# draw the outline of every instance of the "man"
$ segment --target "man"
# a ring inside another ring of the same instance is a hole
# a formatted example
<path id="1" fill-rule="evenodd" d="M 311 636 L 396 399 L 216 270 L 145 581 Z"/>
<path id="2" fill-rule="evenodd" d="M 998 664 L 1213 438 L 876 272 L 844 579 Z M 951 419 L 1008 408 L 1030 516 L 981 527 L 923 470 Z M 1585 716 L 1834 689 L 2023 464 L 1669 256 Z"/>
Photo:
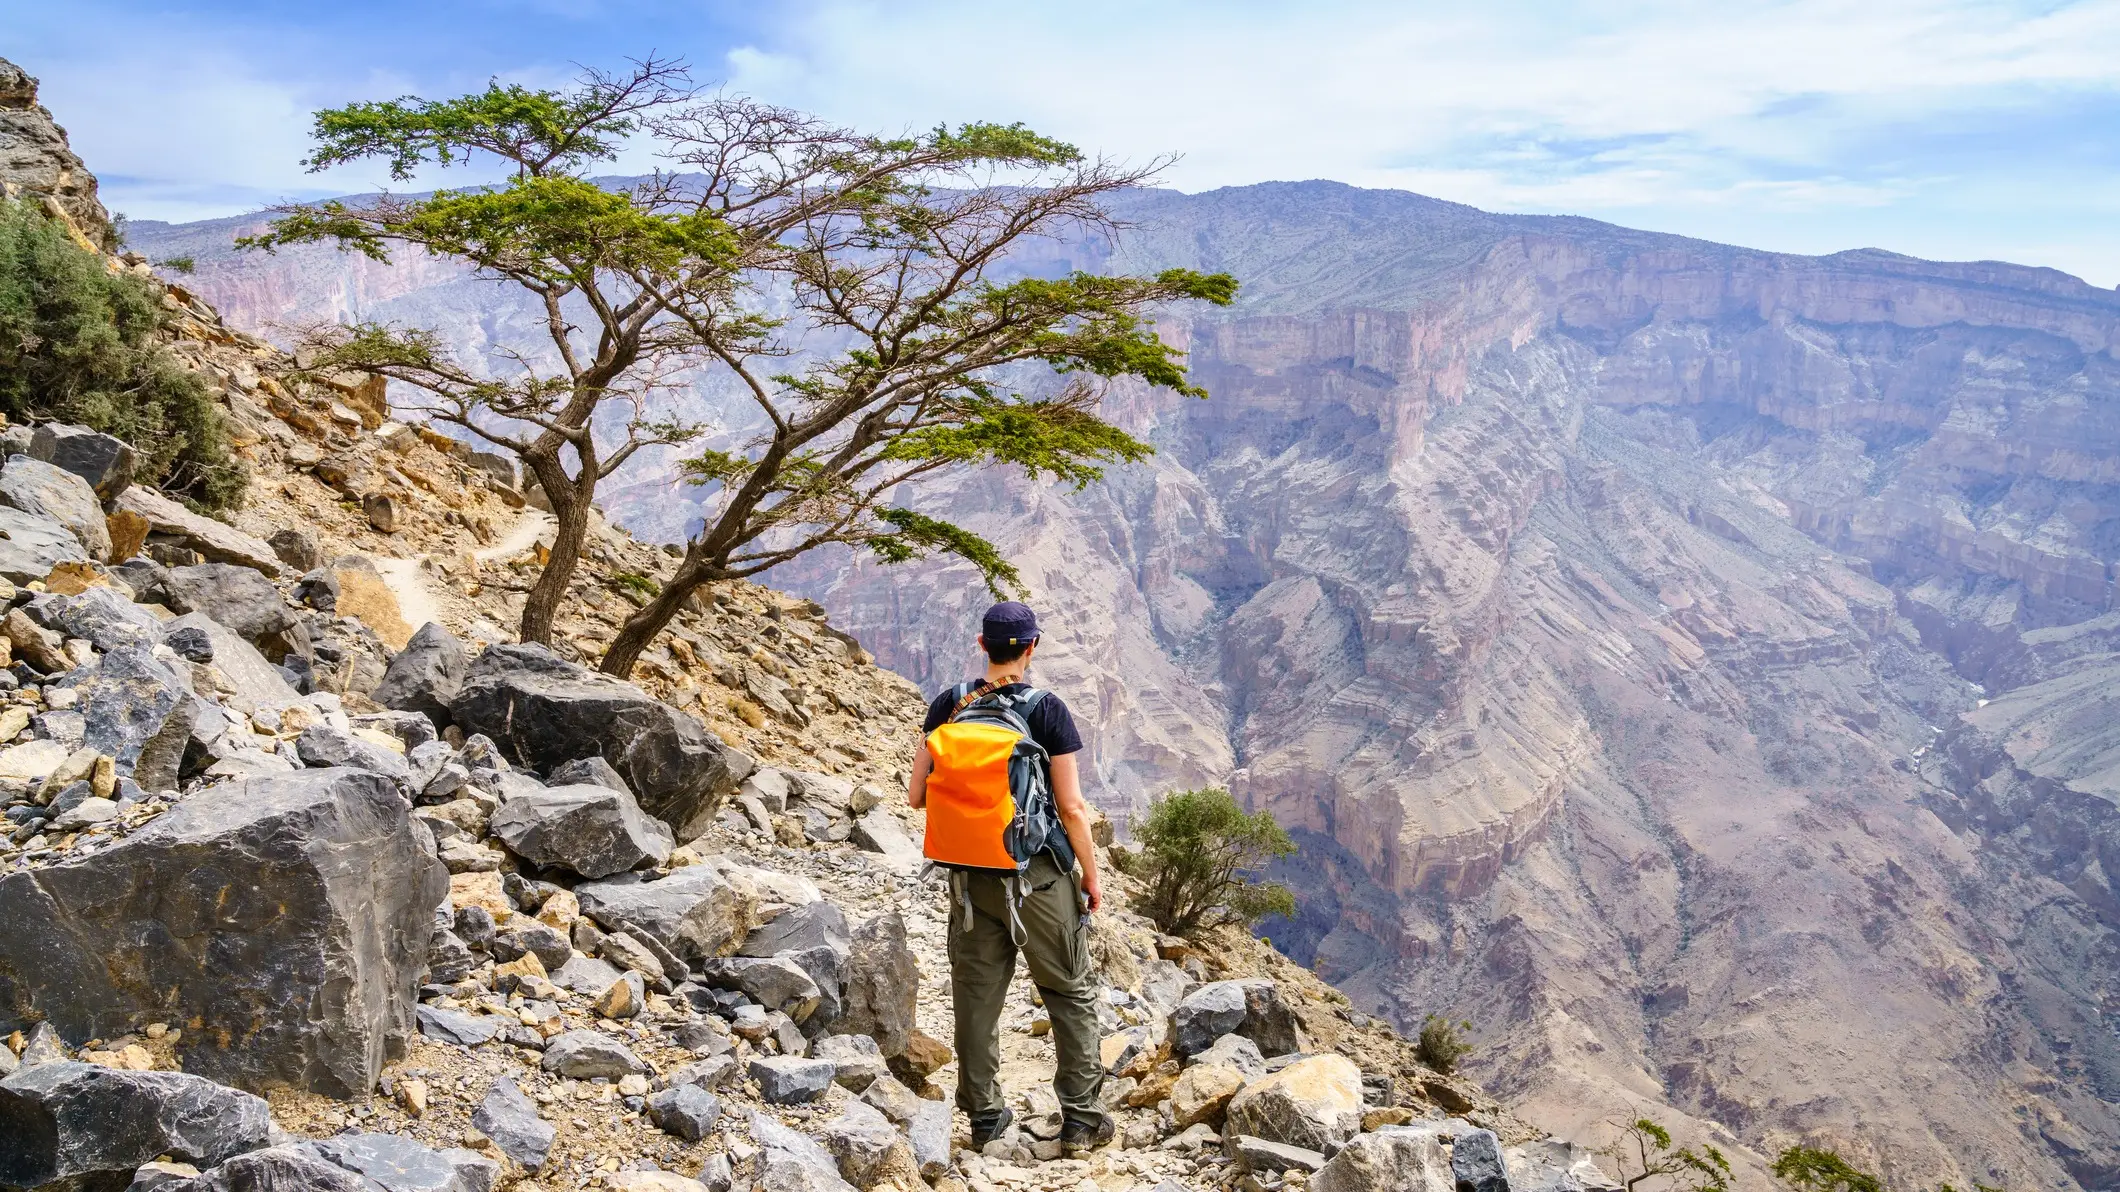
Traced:
<path id="1" fill-rule="evenodd" d="M 999 1083 L 1000 1019 L 1020 948 L 1051 1021 L 1056 1053 L 1054 1087 L 1063 1108 L 1062 1150 L 1074 1158 L 1110 1141 L 1115 1127 L 1100 1103 L 1103 1077 L 1097 1009 L 1100 995 L 1087 952 L 1088 915 L 1102 907 L 1101 885 L 1091 839 L 1089 810 L 1080 790 L 1078 758 L 1082 743 L 1070 712 L 1060 697 L 1047 693 L 1024 718 L 1032 738 L 1050 757 L 1050 787 L 1065 836 L 1031 859 L 1016 906 L 1015 875 L 995 869 L 962 869 L 952 872 L 952 911 L 948 942 L 959 1071 L 957 1104 L 970 1117 L 974 1149 L 1002 1135 L 1013 1119 Z M 982 620 L 979 643 L 987 659 L 984 677 L 968 689 L 946 689 L 931 704 L 922 733 L 929 734 L 951 721 L 961 707 L 986 695 L 1019 696 L 1031 690 L 1026 678 L 1041 634 L 1032 610 L 1019 602 L 994 604 Z M 908 799 L 912 807 L 926 807 L 935 761 L 925 740 L 913 763 Z"/>

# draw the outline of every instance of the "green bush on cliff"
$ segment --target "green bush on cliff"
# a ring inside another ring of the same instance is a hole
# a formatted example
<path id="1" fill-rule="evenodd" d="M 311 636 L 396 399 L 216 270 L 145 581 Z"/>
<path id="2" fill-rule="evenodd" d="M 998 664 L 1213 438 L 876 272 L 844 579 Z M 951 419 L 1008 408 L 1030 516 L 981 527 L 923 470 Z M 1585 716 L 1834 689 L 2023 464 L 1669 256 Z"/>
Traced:
<path id="1" fill-rule="evenodd" d="M 1123 870 L 1147 883 L 1148 889 L 1135 901 L 1135 908 L 1166 934 L 1189 935 L 1226 923 L 1250 924 L 1269 914 L 1294 915 L 1293 894 L 1283 885 L 1253 881 L 1247 874 L 1296 850 L 1291 838 L 1267 813 L 1246 814 L 1225 789 L 1175 791 L 1153 800 L 1146 816 L 1131 824 L 1136 848 L 1124 854 Z"/>
<path id="2" fill-rule="evenodd" d="M 139 476 L 207 508 L 227 507 L 239 499 L 246 478 L 229 454 L 225 429 L 206 385 L 154 339 L 168 317 L 154 283 L 128 273 L 112 274 L 99 256 L 76 245 L 58 224 L 28 203 L 0 199 L 0 409 L 11 421 L 65 421 L 113 434 L 132 444 L 140 454 Z"/>
<path id="3" fill-rule="evenodd" d="M 1452 1022 L 1446 1018 L 1432 1013 L 1426 1016 L 1416 1044 L 1416 1056 L 1423 1064 L 1442 1074 L 1452 1074 L 1460 1060 L 1475 1048 L 1461 1033 L 1472 1029 L 1469 1021 Z"/>

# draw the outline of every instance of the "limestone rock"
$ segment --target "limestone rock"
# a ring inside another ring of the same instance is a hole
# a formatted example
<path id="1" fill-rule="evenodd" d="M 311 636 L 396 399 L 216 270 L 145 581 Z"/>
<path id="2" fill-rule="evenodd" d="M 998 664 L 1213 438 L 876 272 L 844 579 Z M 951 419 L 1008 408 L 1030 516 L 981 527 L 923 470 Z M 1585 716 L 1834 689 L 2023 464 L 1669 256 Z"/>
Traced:
<path id="1" fill-rule="evenodd" d="M 526 645 L 491 646 L 472 664 L 452 707 L 452 718 L 467 733 L 484 733 L 533 766 L 544 769 L 590 755 L 601 755 L 624 778 L 643 810 L 669 824 L 680 843 L 693 839 L 709 825 L 722 800 L 753 767 L 748 758 L 716 740 L 693 718 L 650 698 L 633 685 L 565 662 L 541 647 Z"/>
<path id="2" fill-rule="evenodd" d="M 681 958 L 695 962 L 729 953 L 750 930 L 756 913 L 756 899 L 709 867 L 695 864 L 652 882 L 630 874 L 579 884 L 574 891 L 583 912 L 607 928 L 653 938 Z"/>
<path id="3" fill-rule="evenodd" d="M 1225 1141 L 1225 1153 L 1235 1160 L 1240 1170 L 1257 1175 L 1297 1171 L 1309 1173 L 1319 1171 L 1326 1163 L 1326 1156 L 1319 1151 L 1299 1146 L 1275 1142 L 1248 1135 L 1232 1134 Z"/>
<path id="4" fill-rule="evenodd" d="M 764 958 L 738 957 L 704 960 L 700 966 L 699 979 L 710 986 L 740 991 L 769 1010 L 778 1010 L 798 1022 L 806 1020 L 818 1007 L 821 989 L 804 969 L 786 956 Z"/>
<path id="5" fill-rule="evenodd" d="M 836 1070 L 832 1062 L 787 1056 L 770 1056 L 753 1059 L 748 1066 L 748 1073 L 759 1086 L 761 1098 L 771 1104 L 795 1104 L 813 1101 L 823 1097 L 834 1081 Z"/>
<path id="6" fill-rule="evenodd" d="M 1456 1186 L 1462 1192 L 1510 1192 L 1510 1184 L 1498 1137 L 1493 1131 L 1484 1129 L 1470 1129 L 1457 1132 L 1452 1146 L 1451 1167 Z"/>
<path id="7" fill-rule="evenodd" d="M 128 645 L 151 645 L 165 636 L 165 626 L 151 614 L 111 588 L 97 585 L 74 595 L 46 595 L 34 597 L 24 608 L 32 620 L 66 637 L 87 639 L 100 651 L 107 652 Z"/>
<path id="8" fill-rule="evenodd" d="M 1220 981 L 1203 986 L 1186 996 L 1171 1016 L 1171 1043 L 1173 1052 L 1181 1056 L 1189 1056 L 1205 1050 L 1221 1037 L 1237 1031 L 1244 1023 L 1246 1015 L 1246 998 L 1242 985 L 1236 981 Z"/>
<path id="9" fill-rule="evenodd" d="M 885 1058 L 904 1056 L 913 1037 L 920 972 L 908 941 L 904 920 L 895 909 L 864 920 L 852 933 L 841 993 L 841 1008 L 833 1028 L 841 1033 L 867 1035 L 875 1040 Z"/>
<path id="10" fill-rule="evenodd" d="M 440 726 L 450 723 L 450 706 L 462 688 L 469 663 L 462 643 L 439 622 L 429 622 L 415 632 L 405 646 L 391 661 L 382 680 L 369 696 L 381 706 L 424 714 Z M 573 781 L 555 776 L 555 782 Z"/>
<path id="11" fill-rule="evenodd" d="M 35 460 L 57 467 L 85 482 L 97 501 L 104 504 L 110 503 L 132 483 L 138 456 L 132 447 L 117 437 L 81 426 L 46 422 L 35 429 L 28 454 Z"/>
<path id="12" fill-rule="evenodd" d="M 1230 1100 L 1245 1087 L 1246 1077 L 1236 1069 L 1210 1063 L 1194 1065 L 1184 1070 L 1171 1088 L 1170 1099 L 1174 1123 L 1181 1130 L 1197 1123 L 1218 1124 Z"/>
<path id="13" fill-rule="evenodd" d="M 117 496 L 118 507 L 138 514 L 146 518 L 153 532 L 176 537 L 209 561 L 237 564 L 273 576 L 281 572 L 277 557 L 269 545 L 231 526 L 191 512 L 180 504 L 148 488 L 134 484 Z"/>
<path id="14" fill-rule="evenodd" d="M 1227 1133 L 1250 1135 L 1272 1142 L 1321 1151 L 1359 1132 L 1363 1103 L 1360 1071 L 1353 1062 L 1334 1053 L 1303 1058 L 1245 1087 L 1227 1104 Z"/>
<path id="15" fill-rule="evenodd" d="M 226 563 L 211 563 L 167 569 L 162 587 L 170 608 L 179 613 L 200 613 L 228 627 L 245 640 L 262 647 L 283 634 L 295 624 L 295 618 L 276 587 L 255 569 Z"/>
<path id="16" fill-rule="evenodd" d="M 1454 1192 L 1455 1184 L 1450 1163 L 1436 1131 L 1387 1128 L 1376 1133 L 1362 1134 L 1350 1139 L 1315 1176 L 1310 1183 L 1315 1192 Z"/>
<path id="17" fill-rule="evenodd" d="M 110 558 L 111 542 L 100 501 L 89 483 L 74 473 L 22 454 L 9 457 L 0 469 L 0 504 L 31 515 L 46 517 L 66 527 L 90 559 L 104 560 Z"/>
<path id="18" fill-rule="evenodd" d="M 399 1134 L 351 1133 L 294 1144 L 331 1164 L 373 1182 L 387 1192 L 492 1192 L 499 1178 L 499 1164 L 472 1151 L 456 1148 L 437 1151 Z"/>
<path id="19" fill-rule="evenodd" d="M 702 1140 L 712 1131 L 722 1112 L 719 1098 L 697 1084 L 682 1084 L 651 1095 L 646 1102 L 646 1112 L 658 1128 L 677 1137 L 694 1142 Z"/>
<path id="20" fill-rule="evenodd" d="M 887 1184 L 908 1188 L 920 1182 L 919 1166 L 909 1142 L 879 1111 L 858 1100 L 851 1100 L 839 1115 L 827 1121 L 820 1129 L 821 1141 L 837 1161 L 841 1175 L 858 1188 L 872 1188 Z"/>
<path id="21" fill-rule="evenodd" d="M 832 1062 L 835 1067 L 835 1082 L 853 1092 L 862 1093 L 881 1080 L 904 1091 L 897 1081 L 889 1076 L 887 1065 L 875 1041 L 866 1035 L 829 1034 L 819 1037 L 810 1045 L 810 1058 Z"/>
<path id="22" fill-rule="evenodd" d="M 64 1060 L 23 1067 L 0 1084 L 0 1186 L 33 1187 L 100 1175 L 108 1179 L 164 1154 L 195 1164 L 208 1165 L 265 1145 L 271 1123 L 266 1103 L 260 1098 L 184 1073 L 127 1071 Z"/>
<path id="23" fill-rule="evenodd" d="M 539 1117 L 535 1103 L 523 1093 L 513 1079 L 504 1076 L 495 1080 L 472 1117 L 472 1124 L 493 1141 L 510 1160 L 533 1172 L 542 1167 L 555 1138 L 556 1128 Z"/>
<path id="24" fill-rule="evenodd" d="M 631 1074 L 649 1071 L 648 1067 L 632 1051 L 610 1036 L 594 1030 L 572 1030 L 559 1035 L 548 1043 L 541 1064 L 544 1070 L 565 1077 L 583 1079 L 601 1077 L 615 1079 Z"/>
<path id="25" fill-rule="evenodd" d="M 130 837 L 95 855 L 0 877 L 0 957 L 0 1031 L 48 1018 L 70 1039 L 113 1038 L 153 1022 L 185 1022 L 179 1053 L 186 1070 L 247 1089 L 289 1085 L 345 1097 L 372 1089 L 385 1059 L 399 1052 L 412 1025 L 413 987 L 426 959 L 434 908 L 446 893 L 447 876 L 416 839 L 406 808 L 388 779 L 354 770 L 318 770 L 232 782 L 187 799 Z"/>
<path id="26" fill-rule="evenodd" d="M 509 1025 L 507 1021 L 496 1016 L 476 1014 L 420 1004 L 415 1013 L 420 1034 L 430 1038 L 464 1047 L 475 1047 L 491 1041 Z"/>
<path id="27" fill-rule="evenodd" d="M 674 844 L 667 826 L 645 815 L 627 794 L 600 786 L 578 785 L 542 789 L 509 798 L 489 821 L 489 832 L 512 852 L 540 865 L 556 865 L 593 880 L 666 860 Z"/>
<path id="28" fill-rule="evenodd" d="M 157 1192 L 375 1192 L 378 1185 L 327 1160 L 302 1143 L 289 1143 L 240 1155 L 194 1177 L 156 1185 Z"/>
<path id="29" fill-rule="evenodd" d="M 0 576 L 16 584 L 23 584 L 42 579 L 60 564 L 88 562 L 89 557 L 74 534 L 59 522 L 49 517 L 0 506 Z"/>

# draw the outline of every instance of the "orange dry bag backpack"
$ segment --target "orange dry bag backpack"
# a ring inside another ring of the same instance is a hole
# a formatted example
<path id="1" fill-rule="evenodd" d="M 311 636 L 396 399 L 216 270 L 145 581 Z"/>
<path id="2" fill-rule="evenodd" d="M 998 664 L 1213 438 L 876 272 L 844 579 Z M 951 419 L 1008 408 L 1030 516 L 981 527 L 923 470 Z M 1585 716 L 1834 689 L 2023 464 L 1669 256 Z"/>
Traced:
<path id="1" fill-rule="evenodd" d="M 1038 853 L 1066 840 L 1051 791 L 1049 756 L 1033 738 L 1027 720 L 1048 693 L 1034 688 L 1010 695 L 966 683 L 952 691 L 957 708 L 951 718 L 928 735 L 926 742 L 933 766 L 927 785 L 927 820 L 924 855 L 944 867 L 1021 872 Z"/>

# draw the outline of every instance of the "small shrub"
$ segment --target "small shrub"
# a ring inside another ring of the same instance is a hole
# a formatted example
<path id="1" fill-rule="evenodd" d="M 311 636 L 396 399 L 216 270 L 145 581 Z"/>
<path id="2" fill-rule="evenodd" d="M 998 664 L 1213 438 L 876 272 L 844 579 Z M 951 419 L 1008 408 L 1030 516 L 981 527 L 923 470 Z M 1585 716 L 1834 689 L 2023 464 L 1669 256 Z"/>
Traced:
<path id="1" fill-rule="evenodd" d="M 1291 838 L 1267 813 L 1246 814 L 1225 789 L 1213 788 L 1169 793 L 1153 801 L 1146 816 L 1132 824 L 1137 851 L 1126 862 L 1124 871 L 1148 884 L 1148 890 L 1135 900 L 1135 908 L 1166 934 L 1189 935 L 1226 923 L 1250 924 L 1269 914 L 1294 915 L 1294 895 L 1282 884 L 1254 882 L 1245 874 L 1296 850 Z"/>
<path id="2" fill-rule="evenodd" d="M 159 263 L 159 266 L 183 275 L 190 275 L 194 273 L 196 268 L 195 258 L 186 255 L 169 258 Z"/>
<path id="3" fill-rule="evenodd" d="M 167 317 L 154 283 L 129 273 L 110 274 L 100 257 L 77 246 L 56 223 L 28 203 L 0 200 L 0 411 L 15 421 L 57 420 L 85 425 L 127 440 L 140 454 L 138 475 L 206 509 L 226 508 L 238 502 L 247 477 L 229 454 L 225 427 L 204 382 L 154 339 Z"/>
<path id="4" fill-rule="evenodd" d="M 610 576 L 607 581 L 612 586 L 636 598 L 638 603 L 645 604 L 655 599 L 661 593 L 661 585 L 648 576 L 632 572 L 619 572 Z"/>
<path id="5" fill-rule="evenodd" d="M 730 712 L 754 729 L 763 728 L 765 721 L 764 711 L 754 703 L 742 697 L 731 697 L 729 701 Z"/>
<path id="6" fill-rule="evenodd" d="M 1697 1151 L 1690 1147 L 1676 1147 L 1669 1132 L 1656 1122 L 1645 1118 L 1620 1126 L 1623 1137 L 1608 1150 L 1617 1167 L 1623 1188 L 1630 1192 L 1729 1192 L 1732 1186 L 1732 1169 L 1717 1147 L 1705 1144 Z"/>
<path id="7" fill-rule="evenodd" d="M 1460 1060 L 1475 1048 L 1461 1033 L 1472 1029 L 1469 1021 L 1452 1022 L 1433 1013 L 1426 1016 L 1416 1044 L 1416 1055 L 1420 1062 L 1439 1073 L 1452 1074 Z"/>
<path id="8" fill-rule="evenodd" d="M 1799 1145 L 1782 1150 L 1771 1167 L 1774 1175 L 1797 1188 L 1813 1192 L 1884 1192 L 1882 1182 L 1875 1176 L 1856 1168 L 1831 1149 L 1806 1147 Z"/>

